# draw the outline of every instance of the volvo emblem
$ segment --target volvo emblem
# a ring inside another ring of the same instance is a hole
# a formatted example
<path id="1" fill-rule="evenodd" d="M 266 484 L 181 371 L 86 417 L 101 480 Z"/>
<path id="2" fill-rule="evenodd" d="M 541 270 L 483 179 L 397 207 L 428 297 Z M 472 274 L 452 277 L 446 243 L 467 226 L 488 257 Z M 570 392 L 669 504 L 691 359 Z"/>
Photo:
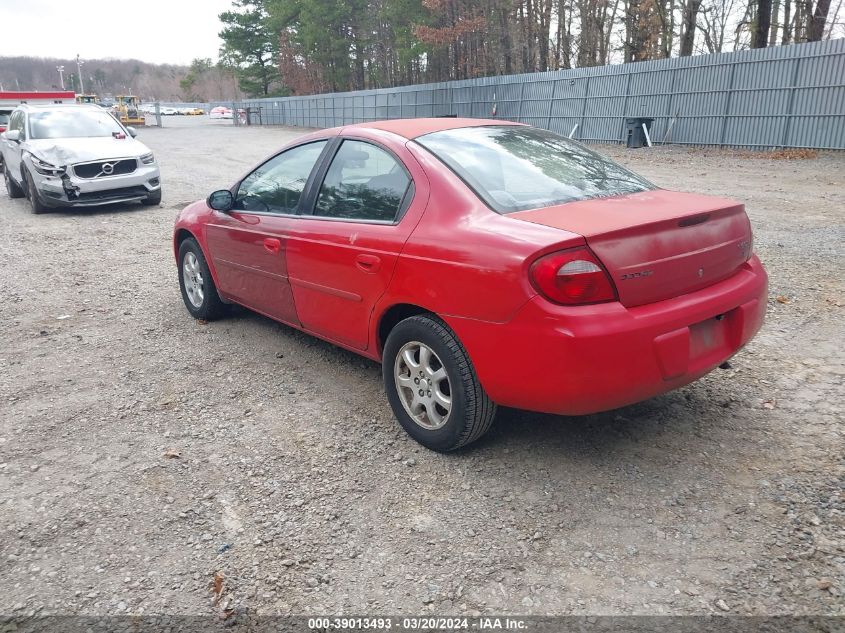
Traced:
<path id="1" fill-rule="evenodd" d="M 110 163 L 104 163 L 101 168 L 104 175 L 110 175 L 113 173 L 114 169 L 114 164 Z"/>

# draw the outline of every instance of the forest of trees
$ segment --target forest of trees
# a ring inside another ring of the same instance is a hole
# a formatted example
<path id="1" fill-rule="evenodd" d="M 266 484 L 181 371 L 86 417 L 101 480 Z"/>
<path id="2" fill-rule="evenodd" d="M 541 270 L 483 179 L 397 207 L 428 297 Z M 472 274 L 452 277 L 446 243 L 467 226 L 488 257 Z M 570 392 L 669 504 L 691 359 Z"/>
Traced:
<path id="1" fill-rule="evenodd" d="M 197 59 L 188 67 L 176 65 L 156 65 L 137 60 L 89 59 L 82 66 L 82 86 L 87 92 L 106 97 L 121 94 L 135 94 L 144 100 L 181 101 L 199 101 L 228 100 L 242 96 L 232 68 L 215 64 L 209 59 Z M 26 57 L 1 57 L 0 62 L 0 86 L 5 90 L 48 90 L 60 88 L 60 78 L 56 66 L 64 66 L 64 82 L 66 89 L 79 92 L 80 88 L 76 60 Z"/>
<path id="2" fill-rule="evenodd" d="M 845 36 L 845 24 L 839 19 L 845 0 L 233 0 L 233 7 L 219 16 L 222 24 L 219 60 L 195 59 L 190 66 L 156 65 L 136 60 L 86 60 L 82 70 L 85 90 L 104 96 L 133 93 L 145 100 L 182 101 L 225 101 L 248 97 L 278 96 L 385 87 L 495 75 L 602 65 L 789 44 Z M 64 65 L 66 88 L 80 91 L 75 60 L 22 57 L 0 57 L 0 87 L 7 90 L 46 90 L 59 87 L 58 65 Z"/>
<path id="3" fill-rule="evenodd" d="M 600 65 L 806 42 L 845 36 L 845 29 L 839 19 L 843 0 L 234 0 L 232 9 L 219 17 L 223 21 L 221 63 L 236 71 L 242 91 L 251 96 L 303 94 L 383 87 L 494 75 Z"/>

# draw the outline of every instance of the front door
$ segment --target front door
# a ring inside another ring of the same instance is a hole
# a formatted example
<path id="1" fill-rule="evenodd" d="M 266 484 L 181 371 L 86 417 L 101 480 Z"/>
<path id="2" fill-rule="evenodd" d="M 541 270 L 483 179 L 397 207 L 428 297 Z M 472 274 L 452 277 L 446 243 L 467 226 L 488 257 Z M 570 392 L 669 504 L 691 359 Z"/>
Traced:
<path id="1" fill-rule="evenodd" d="M 376 302 L 386 290 L 398 256 L 411 230 L 411 222 L 401 223 L 402 210 L 407 208 L 413 193 L 413 184 L 405 167 L 390 153 L 374 144 L 346 138 L 338 149 L 317 191 L 313 213 L 300 216 L 289 230 L 287 248 L 288 270 L 300 322 L 304 328 L 329 339 L 360 349 L 367 349 L 370 316 Z"/>
<path id="2" fill-rule="evenodd" d="M 13 175 L 15 182 L 21 181 L 21 144 L 26 140 L 25 127 L 25 116 L 23 111 L 15 111 L 10 118 L 8 131 L 17 130 L 20 134 L 19 141 L 3 140 L 6 146 L 3 152 L 5 159 L 5 169 L 9 170 L 10 175 Z"/>
<path id="3" fill-rule="evenodd" d="M 267 161 L 246 177 L 241 183 L 236 194 L 234 208 L 228 212 L 215 212 L 215 220 L 207 225 L 207 240 L 210 256 L 216 268 L 219 288 L 223 295 L 247 307 L 283 322 L 299 325 L 286 265 L 286 250 L 288 246 L 288 234 L 294 220 L 306 182 L 326 146 L 327 141 L 317 141 L 289 149 Z"/>

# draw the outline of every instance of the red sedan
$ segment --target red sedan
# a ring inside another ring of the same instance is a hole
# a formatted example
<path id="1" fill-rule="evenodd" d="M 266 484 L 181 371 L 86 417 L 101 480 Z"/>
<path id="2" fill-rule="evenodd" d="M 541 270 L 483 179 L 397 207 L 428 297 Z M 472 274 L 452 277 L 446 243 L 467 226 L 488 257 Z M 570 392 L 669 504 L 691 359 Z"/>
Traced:
<path id="1" fill-rule="evenodd" d="M 382 121 L 324 130 L 303 136 L 244 175 L 235 184 L 183 209 L 175 225 L 174 242 L 182 294 L 187 310 L 198 319 L 220 317 L 228 303 L 236 303 L 382 363 L 385 389 L 397 419 L 411 436 L 432 450 L 449 451 L 478 439 L 488 430 L 498 405 L 568 415 L 595 413 L 640 401 L 697 380 L 737 352 L 761 327 L 766 306 L 767 275 L 752 249 L 751 227 L 741 202 L 663 190 L 581 145 L 541 129 L 498 121 L 447 118 Z"/>

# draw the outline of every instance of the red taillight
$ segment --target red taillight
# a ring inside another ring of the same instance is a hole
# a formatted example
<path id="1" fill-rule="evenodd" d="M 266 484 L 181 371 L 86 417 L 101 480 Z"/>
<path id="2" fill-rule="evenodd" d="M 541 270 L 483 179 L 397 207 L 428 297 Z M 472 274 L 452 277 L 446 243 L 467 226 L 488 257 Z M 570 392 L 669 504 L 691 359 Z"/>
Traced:
<path id="1" fill-rule="evenodd" d="M 599 261 L 588 248 L 583 247 L 552 253 L 540 258 L 532 264 L 530 271 L 531 278 L 535 286 L 545 297 L 554 302 L 565 305 L 577 305 L 613 301 L 617 299 L 615 289 L 609 277 Z"/>

